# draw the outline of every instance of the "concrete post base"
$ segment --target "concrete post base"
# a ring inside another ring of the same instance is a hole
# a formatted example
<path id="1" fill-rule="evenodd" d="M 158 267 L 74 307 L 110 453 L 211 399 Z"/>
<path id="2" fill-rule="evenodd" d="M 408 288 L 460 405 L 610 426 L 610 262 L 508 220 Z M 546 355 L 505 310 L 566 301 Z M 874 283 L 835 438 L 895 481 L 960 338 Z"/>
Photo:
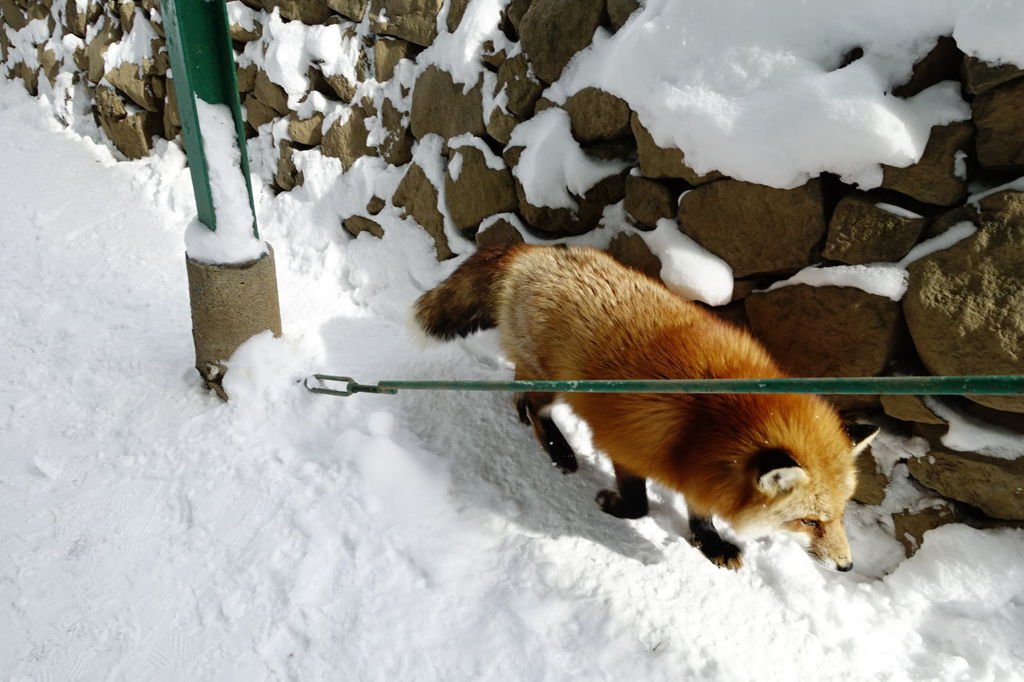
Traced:
<path id="1" fill-rule="evenodd" d="M 227 368 L 225 362 L 242 343 L 253 336 L 268 329 L 277 337 L 282 333 L 274 257 L 271 251 L 255 261 L 236 265 L 213 265 L 196 262 L 186 256 L 186 260 L 193 326 L 196 366 L 206 386 L 225 400 L 229 399 L 221 383 Z"/>

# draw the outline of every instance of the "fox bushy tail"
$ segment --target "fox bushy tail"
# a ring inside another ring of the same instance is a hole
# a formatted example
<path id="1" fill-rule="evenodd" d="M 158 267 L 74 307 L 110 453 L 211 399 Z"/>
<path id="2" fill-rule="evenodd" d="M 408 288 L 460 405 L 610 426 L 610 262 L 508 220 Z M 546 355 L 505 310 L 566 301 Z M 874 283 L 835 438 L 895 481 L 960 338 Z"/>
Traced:
<path id="1" fill-rule="evenodd" d="M 421 296 L 414 304 L 413 315 L 416 323 L 428 336 L 444 341 L 466 336 L 475 331 L 496 327 L 495 311 L 496 287 L 505 270 L 507 261 L 518 248 L 514 246 L 499 246 L 482 249 L 474 253 L 447 278 L 436 287 Z"/>

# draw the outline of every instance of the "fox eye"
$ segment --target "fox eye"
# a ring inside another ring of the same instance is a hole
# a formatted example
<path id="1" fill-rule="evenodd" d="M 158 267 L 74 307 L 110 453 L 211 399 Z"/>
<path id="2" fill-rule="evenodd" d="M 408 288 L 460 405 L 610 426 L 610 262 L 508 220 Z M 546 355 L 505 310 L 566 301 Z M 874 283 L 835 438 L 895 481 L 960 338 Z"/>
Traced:
<path id="1" fill-rule="evenodd" d="M 814 519 L 807 518 L 799 520 L 804 525 L 816 529 L 820 527 L 820 521 Z"/>

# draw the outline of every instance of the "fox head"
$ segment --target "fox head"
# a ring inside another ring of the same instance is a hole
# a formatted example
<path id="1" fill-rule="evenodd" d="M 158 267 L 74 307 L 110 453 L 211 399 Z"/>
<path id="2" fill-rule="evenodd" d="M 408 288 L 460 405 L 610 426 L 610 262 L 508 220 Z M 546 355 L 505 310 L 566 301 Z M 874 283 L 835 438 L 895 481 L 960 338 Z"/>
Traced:
<path id="1" fill-rule="evenodd" d="M 753 500 L 742 508 L 732 521 L 737 530 L 769 531 L 782 530 L 790 532 L 805 546 L 809 554 L 825 567 L 840 571 L 849 571 L 853 565 L 851 552 L 844 525 L 845 508 L 856 487 L 855 459 L 877 434 L 878 426 L 857 424 L 845 426 L 845 439 L 840 433 L 833 443 L 800 442 L 800 446 L 771 445 L 758 449 L 748 463 L 747 474 Z"/>

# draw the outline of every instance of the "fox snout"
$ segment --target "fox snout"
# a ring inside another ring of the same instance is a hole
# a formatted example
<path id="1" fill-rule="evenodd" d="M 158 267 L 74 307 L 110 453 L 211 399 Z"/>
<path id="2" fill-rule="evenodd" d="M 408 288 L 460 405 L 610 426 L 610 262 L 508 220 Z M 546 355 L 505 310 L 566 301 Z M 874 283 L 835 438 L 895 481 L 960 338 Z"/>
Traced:
<path id="1" fill-rule="evenodd" d="M 850 571 L 853 567 L 852 555 L 845 529 L 841 520 L 825 523 L 821 523 L 812 536 L 808 552 L 814 558 L 822 565 L 829 569 L 844 572 Z"/>
<path id="2" fill-rule="evenodd" d="M 827 557 L 823 557 L 817 554 L 812 551 L 811 554 L 821 565 L 831 570 L 834 570 L 840 572 L 847 572 L 853 569 L 853 560 L 848 560 L 844 563 L 839 563 L 834 559 Z"/>

